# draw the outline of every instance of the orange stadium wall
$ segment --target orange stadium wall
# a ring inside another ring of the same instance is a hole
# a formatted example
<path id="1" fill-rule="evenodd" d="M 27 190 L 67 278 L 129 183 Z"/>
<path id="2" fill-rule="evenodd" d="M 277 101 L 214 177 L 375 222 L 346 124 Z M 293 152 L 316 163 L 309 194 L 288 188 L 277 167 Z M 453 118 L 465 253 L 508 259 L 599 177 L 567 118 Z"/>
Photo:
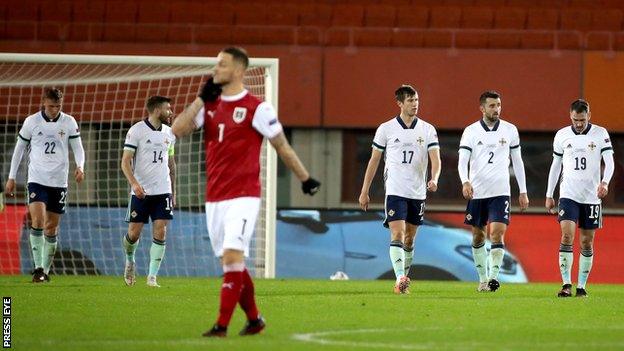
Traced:
<path id="1" fill-rule="evenodd" d="M 433 122 L 438 129 L 462 129 L 480 117 L 478 99 L 483 90 L 494 89 L 502 93 L 503 109 L 502 117 L 511 120 L 522 130 L 548 130 L 559 129 L 565 122 L 569 103 L 581 95 L 581 55 L 577 52 L 560 52 L 556 55 L 546 51 L 464 50 L 455 54 L 448 50 L 360 49 L 355 53 L 349 53 L 340 48 L 326 50 L 324 77 L 324 126 L 374 127 L 398 112 L 393 95 L 395 89 L 402 83 L 411 83 L 419 92 L 421 103 L 419 115 Z"/>
<path id="2" fill-rule="evenodd" d="M 523 131 L 553 131 L 566 123 L 567 109 L 573 98 L 586 97 L 592 105 L 594 123 L 605 125 L 611 132 L 624 132 L 624 94 L 620 82 L 624 81 L 624 53 L 538 50 L 515 50 L 358 48 L 301 46 L 248 46 L 247 50 L 255 57 L 276 57 L 280 59 L 280 83 L 279 100 L 280 118 L 287 127 L 375 128 L 380 122 L 395 114 L 397 110 L 392 94 L 398 84 L 411 83 L 419 90 L 421 101 L 420 116 L 434 122 L 439 129 L 461 129 L 479 117 L 477 98 L 484 89 L 496 89 L 503 94 L 503 118 L 509 118 Z M 211 45 L 172 45 L 117 43 L 72 43 L 34 42 L 27 46 L 0 41 L 0 52 L 42 52 L 47 53 L 214 56 L 221 46 Z"/>
<path id="3" fill-rule="evenodd" d="M 507 249 L 515 255 L 525 271 L 529 282 L 560 282 L 561 278 L 558 265 L 558 253 L 561 235 L 559 225 L 554 215 L 525 214 L 514 214 L 505 236 L 505 244 Z M 603 221 L 603 228 L 597 230 L 594 245 L 594 258 L 593 265 L 589 280 L 590 283 L 624 283 L 624 260 L 620 259 L 621 255 L 624 250 L 624 238 L 621 234 L 621 229 L 624 225 L 624 216 L 604 216 Z M 428 219 L 447 225 L 469 229 L 468 225 L 457 225 L 463 223 L 464 213 L 454 213 L 434 212 L 426 215 Z M 579 243 L 577 234 L 574 245 L 574 252 L 573 281 L 577 280 L 578 267 Z"/>
<path id="4" fill-rule="evenodd" d="M 589 52 L 584 55 L 584 69 L 583 73 L 584 91 L 584 95 L 591 104 L 592 114 L 592 120 L 597 124 L 605 126 L 611 131 L 624 132 L 624 54 L 611 52 Z"/>

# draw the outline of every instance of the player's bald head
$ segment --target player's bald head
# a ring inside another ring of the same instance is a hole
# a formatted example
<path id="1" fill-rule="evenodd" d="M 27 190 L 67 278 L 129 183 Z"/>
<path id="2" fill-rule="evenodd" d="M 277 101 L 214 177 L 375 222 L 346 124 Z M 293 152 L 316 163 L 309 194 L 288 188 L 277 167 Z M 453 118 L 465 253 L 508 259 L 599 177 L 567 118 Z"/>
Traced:
<path id="1" fill-rule="evenodd" d="M 411 85 L 403 84 L 395 91 L 395 97 L 397 102 L 404 102 L 406 98 L 413 96 L 414 96 L 418 93 L 416 91 Z"/>

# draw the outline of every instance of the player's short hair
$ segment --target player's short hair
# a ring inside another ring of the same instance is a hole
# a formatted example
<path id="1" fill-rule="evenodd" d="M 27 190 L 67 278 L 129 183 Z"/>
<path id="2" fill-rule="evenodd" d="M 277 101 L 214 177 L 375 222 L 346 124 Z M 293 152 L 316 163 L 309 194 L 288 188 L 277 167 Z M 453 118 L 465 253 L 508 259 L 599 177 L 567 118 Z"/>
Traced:
<path id="1" fill-rule="evenodd" d="M 407 97 L 415 96 L 416 94 L 416 90 L 411 86 L 406 84 L 402 84 L 395 92 L 395 97 L 398 102 L 404 102 Z"/>
<path id="2" fill-rule="evenodd" d="M 224 49 L 223 48 L 222 52 L 225 53 L 232 55 L 233 59 L 243 65 L 245 69 L 247 69 L 249 65 L 249 58 L 247 53 L 246 50 L 240 47 L 228 47 Z"/>
<path id="3" fill-rule="evenodd" d="M 497 99 L 501 97 L 500 93 L 497 92 L 493 90 L 489 90 L 487 91 L 486 91 L 481 94 L 479 99 L 480 105 L 484 105 L 488 98 L 490 98 Z"/>
<path id="4" fill-rule="evenodd" d="M 588 113 L 590 110 L 589 104 L 586 100 L 582 99 L 578 99 L 574 101 L 573 101 L 570 107 L 570 112 L 583 113 Z"/>
<path id="5" fill-rule="evenodd" d="M 162 104 L 165 103 L 170 103 L 171 99 L 167 97 L 161 96 L 155 95 L 157 96 L 152 96 L 147 100 L 146 105 L 146 109 L 147 109 L 149 113 L 151 113 Z"/>
<path id="6" fill-rule="evenodd" d="M 49 99 L 55 102 L 59 102 L 63 97 L 63 92 L 59 89 L 55 87 L 49 87 L 44 89 L 43 99 Z"/>

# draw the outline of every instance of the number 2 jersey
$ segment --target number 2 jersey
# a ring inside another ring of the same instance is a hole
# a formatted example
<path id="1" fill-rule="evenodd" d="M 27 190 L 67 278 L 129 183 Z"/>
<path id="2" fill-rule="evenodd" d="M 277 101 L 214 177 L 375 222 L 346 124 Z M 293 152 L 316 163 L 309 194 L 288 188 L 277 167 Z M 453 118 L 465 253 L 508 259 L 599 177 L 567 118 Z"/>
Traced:
<path id="1" fill-rule="evenodd" d="M 583 204 L 598 204 L 602 202 L 597 196 L 597 191 L 601 178 L 601 162 L 603 153 L 614 153 L 609 135 L 606 129 L 597 125 L 588 124 L 584 132 L 579 133 L 571 126 L 560 129 L 556 134 L 553 144 L 554 157 L 561 157 L 563 166 L 560 188 L 560 198 L 567 198 Z"/>
<path id="2" fill-rule="evenodd" d="M 470 152 L 469 171 L 468 177 L 473 189 L 473 199 L 479 199 L 511 195 L 510 186 L 510 151 L 520 147 L 520 142 L 518 130 L 513 124 L 499 119 L 491 129 L 481 119 L 465 128 L 460 141 L 460 148 Z"/>
<path id="3" fill-rule="evenodd" d="M 385 153 L 384 185 L 386 189 L 386 195 L 395 195 L 411 199 L 426 200 L 426 180 L 428 164 L 428 151 L 439 147 L 438 137 L 435 128 L 430 124 L 416 117 L 408 127 L 399 116 L 379 125 L 375 134 L 372 147 Z"/>
<path id="4" fill-rule="evenodd" d="M 128 132 L 124 144 L 124 150 L 134 152 L 133 171 L 134 176 L 145 191 L 147 195 L 159 195 L 172 193 L 172 186 L 170 176 L 169 161 L 169 157 L 174 155 L 174 151 L 175 137 L 169 126 L 163 124 L 157 129 L 146 119 L 133 125 Z M 130 192 L 134 195 L 134 191 Z"/>
<path id="5" fill-rule="evenodd" d="M 206 103 L 196 116 L 194 122 L 197 128 L 204 127 L 204 136 L 206 156 L 206 202 L 217 202 L 242 197 L 260 197 L 261 193 L 260 174 L 260 152 L 264 137 L 272 138 L 282 132 L 282 126 L 278 120 L 275 109 L 270 103 L 262 101 L 245 90 L 238 94 L 229 96 L 221 95 L 214 103 Z"/>
<path id="6" fill-rule="evenodd" d="M 18 136 L 22 140 L 30 144 L 30 149 L 28 171 L 28 183 L 36 183 L 51 187 L 66 188 L 68 184 L 69 162 L 69 149 L 70 139 L 80 138 L 80 131 L 76 121 L 73 116 L 60 112 L 55 119 L 49 119 L 42 110 L 26 118 Z"/>

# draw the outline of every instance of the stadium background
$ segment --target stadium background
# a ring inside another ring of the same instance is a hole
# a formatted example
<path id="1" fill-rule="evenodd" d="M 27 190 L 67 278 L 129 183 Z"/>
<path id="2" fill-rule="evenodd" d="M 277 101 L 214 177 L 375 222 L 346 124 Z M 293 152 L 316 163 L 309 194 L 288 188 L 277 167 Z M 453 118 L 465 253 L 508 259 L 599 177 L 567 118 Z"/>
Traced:
<path id="1" fill-rule="evenodd" d="M 410 83 L 418 89 L 421 100 L 419 115 L 437 126 L 442 146 L 443 170 L 439 192 L 429 197 L 429 207 L 438 219 L 462 227 L 457 214 L 464 206 L 456 171 L 457 149 L 462 129 L 479 117 L 477 98 L 484 89 L 497 89 L 503 96 L 503 116 L 520 128 L 533 215 L 515 217 L 506 242 L 523 264 L 531 281 L 559 281 L 555 260 L 559 236 L 554 218 L 541 214 L 554 131 L 569 123 L 567 111 L 570 101 L 582 96 L 590 101 L 594 122 L 610 130 L 616 154 L 616 170 L 605 206 L 605 227 L 596 238 L 597 258 L 591 281 L 602 282 L 624 282 L 617 260 L 610 261 L 606 258 L 624 249 L 624 239 L 619 235 L 624 203 L 624 165 L 619 157 L 624 151 L 624 119 L 620 114 L 624 106 L 621 84 L 624 73 L 623 1 L 537 0 L 460 1 L 372 0 L 298 2 L 244 1 L 233 3 L 205 1 L 0 1 L 0 6 L 0 51 L 77 54 L 121 54 L 191 56 L 214 56 L 224 45 L 242 45 L 255 57 L 276 57 L 280 59 L 280 117 L 294 146 L 304 161 L 324 183 L 323 191 L 312 199 L 300 195 L 298 182 L 280 166 L 278 184 L 278 207 L 352 209 L 356 204 L 375 126 L 397 113 L 392 93 L 399 84 Z M 379 174 L 372 188 L 377 208 L 381 208 L 383 191 Z M 3 238 L 5 250 L 15 250 L 15 236 L 7 232 Z M 7 255 L 3 253 L 0 267 L 7 267 Z M 3 161 L 2 177 L 8 173 L 7 160 Z"/>

